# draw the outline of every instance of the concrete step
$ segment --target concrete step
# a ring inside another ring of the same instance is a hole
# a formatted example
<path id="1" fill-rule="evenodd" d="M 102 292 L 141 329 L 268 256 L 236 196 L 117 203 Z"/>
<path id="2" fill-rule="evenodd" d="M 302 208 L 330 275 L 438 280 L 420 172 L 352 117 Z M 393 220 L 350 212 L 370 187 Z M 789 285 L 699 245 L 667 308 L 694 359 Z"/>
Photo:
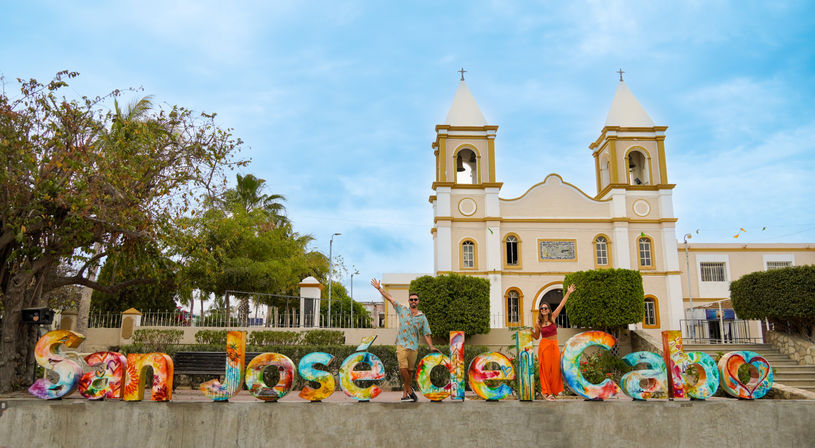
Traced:
<path id="1" fill-rule="evenodd" d="M 775 350 L 776 348 L 771 344 L 683 344 L 683 346 L 686 350 L 692 348 L 695 350 L 706 350 L 708 349 L 726 352 L 740 350 L 750 350 L 754 351 L 767 350 Z"/>
<path id="2" fill-rule="evenodd" d="M 806 374 L 815 377 L 815 366 L 787 365 L 777 365 L 771 363 L 774 370 L 775 375 L 794 374 Z"/>
<path id="3" fill-rule="evenodd" d="M 802 386 L 808 386 L 815 387 L 815 378 L 803 379 L 778 378 L 774 378 L 774 383 L 779 383 L 784 385 L 798 388 L 802 388 Z"/>

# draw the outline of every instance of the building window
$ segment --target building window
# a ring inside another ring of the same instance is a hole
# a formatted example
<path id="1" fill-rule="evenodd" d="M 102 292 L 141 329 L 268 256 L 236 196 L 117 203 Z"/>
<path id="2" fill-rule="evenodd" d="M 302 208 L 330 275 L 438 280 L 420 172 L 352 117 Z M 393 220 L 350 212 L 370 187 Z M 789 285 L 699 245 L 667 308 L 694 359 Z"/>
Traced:
<path id="1" fill-rule="evenodd" d="M 517 237 L 513 235 L 508 235 L 505 240 L 505 261 L 507 266 L 517 266 L 519 262 L 519 241 Z"/>
<path id="2" fill-rule="evenodd" d="M 702 282 L 722 282 L 726 281 L 725 270 L 725 262 L 700 262 L 701 278 Z"/>
<path id="3" fill-rule="evenodd" d="M 792 266 L 792 262 L 790 261 L 767 261 L 766 264 L 766 270 L 778 269 Z"/>
<path id="4" fill-rule="evenodd" d="M 605 236 L 599 236 L 595 238 L 595 264 L 598 266 L 608 266 L 609 262 L 608 241 Z"/>
<path id="5" fill-rule="evenodd" d="M 468 268 L 470 269 L 475 268 L 475 242 L 469 240 L 462 242 L 461 246 L 462 254 L 462 268 Z"/>
<path id="6" fill-rule="evenodd" d="M 514 288 L 509 290 L 506 295 L 506 322 L 507 326 L 517 326 L 522 325 L 522 318 L 521 314 L 522 304 L 522 296 L 519 290 Z"/>
<path id="7" fill-rule="evenodd" d="M 650 184 L 648 164 L 648 160 L 644 154 L 638 150 L 631 150 L 628 155 L 628 172 L 629 184 L 634 185 L 646 185 Z"/>
<path id="8" fill-rule="evenodd" d="M 652 243 L 649 237 L 642 237 L 638 239 L 639 253 L 639 261 L 640 267 L 647 268 L 653 267 L 652 247 Z"/>
<path id="9" fill-rule="evenodd" d="M 659 328 L 659 317 L 657 301 L 655 297 L 649 296 L 645 298 L 645 311 L 643 323 L 644 328 Z"/>

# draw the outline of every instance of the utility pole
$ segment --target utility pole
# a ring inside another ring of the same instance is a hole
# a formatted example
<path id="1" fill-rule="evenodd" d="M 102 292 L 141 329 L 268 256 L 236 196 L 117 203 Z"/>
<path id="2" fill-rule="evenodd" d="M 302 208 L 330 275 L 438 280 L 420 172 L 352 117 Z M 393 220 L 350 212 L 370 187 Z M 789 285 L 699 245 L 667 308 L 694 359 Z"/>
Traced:
<path id="1" fill-rule="evenodd" d="M 330 239 L 329 263 L 329 267 L 328 286 L 329 287 L 328 294 L 328 305 L 327 328 L 331 328 L 331 315 L 332 287 L 333 265 L 333 240 L 335 236 L 341 235 L 341 233 L 334 233 Z"/>

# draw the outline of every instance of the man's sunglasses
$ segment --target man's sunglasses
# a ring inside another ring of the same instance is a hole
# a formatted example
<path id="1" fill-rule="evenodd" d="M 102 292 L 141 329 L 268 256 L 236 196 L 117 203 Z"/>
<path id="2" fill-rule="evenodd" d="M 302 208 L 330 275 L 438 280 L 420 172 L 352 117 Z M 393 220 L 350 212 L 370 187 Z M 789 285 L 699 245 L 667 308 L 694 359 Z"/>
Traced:
<path id="1" fill-rule="evenodd" d="M 417 298 L 410 298 L 409 301 L 412 302 L 417 302 L 420 300 Z"/>

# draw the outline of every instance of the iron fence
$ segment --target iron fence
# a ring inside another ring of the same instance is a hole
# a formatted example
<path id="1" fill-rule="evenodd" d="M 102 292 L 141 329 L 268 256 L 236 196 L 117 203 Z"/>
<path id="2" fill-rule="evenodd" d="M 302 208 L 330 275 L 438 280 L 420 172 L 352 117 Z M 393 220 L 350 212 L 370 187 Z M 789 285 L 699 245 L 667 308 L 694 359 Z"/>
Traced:
<path id="1" fill-rule="evenodd" d="M 90 311 L 88 318 L 88 328 L 117 328 L 121 327 L 122 321 L 122 316 L 121 312 Z"/>
<path id="2" fill-rule="evenodd" d="M 701 344 L 727 344 L 760 343 L 764 338 L 760 335 L 754 335 L 753 321 L 739 320 L 717 320 L 695 319 L 681 319 L 680 323 L 683 341 Z"/>

